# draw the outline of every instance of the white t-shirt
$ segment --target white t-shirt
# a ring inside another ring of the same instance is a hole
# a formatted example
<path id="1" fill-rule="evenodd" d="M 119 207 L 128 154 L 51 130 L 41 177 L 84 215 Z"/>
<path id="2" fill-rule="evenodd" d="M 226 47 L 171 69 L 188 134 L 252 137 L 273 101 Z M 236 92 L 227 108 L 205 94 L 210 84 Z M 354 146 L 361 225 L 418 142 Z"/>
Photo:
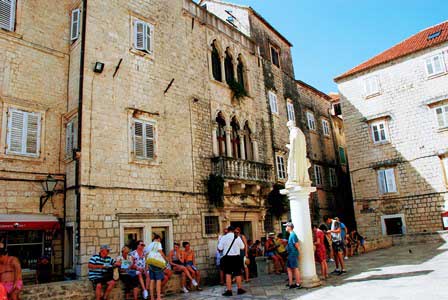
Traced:
<path id="1" fill-rule="evenodd" d="M 159 250 L 163 250 L 163 248 L 160 242 L 152 242 L 146 247 L 145 247 L 144 251 L 145 257 L 148 253 L 153 252 L 158 252 Z"/>
<path id="2" fill-rule="evenodd" d="M 232 246 L 230 250 L 229 249 L 229 248 L 233 241 L 235 236 L 233 232 L 229 232 L 219 240 L 218 247 L 218 249 L 223 251 L 223 256 L 226 255 L 227 251 L 229 251 L 227 255 L 230 256 L 239 256 L 240 254 L 240 250 L 244 250 L 244 244 L 240 237 L 237 237 Z"/>

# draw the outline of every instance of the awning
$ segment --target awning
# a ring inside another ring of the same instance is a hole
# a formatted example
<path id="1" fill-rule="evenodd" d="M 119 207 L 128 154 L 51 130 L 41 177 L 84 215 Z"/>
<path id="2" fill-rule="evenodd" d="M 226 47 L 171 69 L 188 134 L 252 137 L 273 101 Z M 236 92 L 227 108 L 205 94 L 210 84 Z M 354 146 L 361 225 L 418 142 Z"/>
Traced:
<path id="1" fill-rule="evenodd" d="M 56 216 L 51 215 L 33 214 L 0 214 L 0 230 L 52 230 L 59 229 L 60 225 L 58 220 Z"/>

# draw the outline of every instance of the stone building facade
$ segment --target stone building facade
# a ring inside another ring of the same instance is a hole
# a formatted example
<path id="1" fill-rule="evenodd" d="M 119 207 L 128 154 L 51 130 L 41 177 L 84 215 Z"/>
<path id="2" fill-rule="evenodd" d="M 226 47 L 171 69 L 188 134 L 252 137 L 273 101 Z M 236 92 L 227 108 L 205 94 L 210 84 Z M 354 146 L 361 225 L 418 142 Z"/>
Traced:
<path id="1" fill-rule="evenodd" d="M 446 147 L 448 139 L 446 131 L 448 88 L 447 66 L 448 58 L 448 23 L 446 22 L 422 31 L 353 69 L 335 79 L 338 84 L 342 102 L 344 117 L 356 218 L 360 232 L 371 240 L 380 239 L 389 235 L 398 235 L 428 233 L 443 229 L 441 213 L 448 209 Z"/>
<path id="2" fill-rule="evenodd" d="M 298 88 L 294 76 L 289 42 L 253 10 L 244 10 L 249 31 L 243 31 L 190 0 L 100 1 L 72 0 L 31 2 L 33 1 L 7 1 L 10 7 L 1 11 L 0 47 L 1 154 L 1 183 L 0 232 L 6 236 L 9 251 L 34 254 L 18 256 L 31 276 L 40 255 L 50 255 L 56 274 L 68 273 L 80 277 L 87 275 L 87 262 L 103 243 L 112 247 L 111 255 L 117 255 L 124 244 L 132 245 L 139 238 L 149 242 L 154 234 L 161 235 L 165 251 L 169 251 L 174 241 L 189 241 L 196 252 L 197 261 L 205 276 L 212 275 L 217 238 L 222 229 L 230 224 L 240 226 L 249 239 L 262 239 L 268 230 L 281 230 L 281 221 L 286 221 L 288 216 L 273 221 L 267 210 L 266 199 L 276 183 L 284 183 L 286 176 L 286 145 L 288 141 L 287 120 L 294 120 L 302 127 Z M 34 246 L 25 242 L 32 236 Z M 209 194 L 216 191 L 213 202 Z"/>

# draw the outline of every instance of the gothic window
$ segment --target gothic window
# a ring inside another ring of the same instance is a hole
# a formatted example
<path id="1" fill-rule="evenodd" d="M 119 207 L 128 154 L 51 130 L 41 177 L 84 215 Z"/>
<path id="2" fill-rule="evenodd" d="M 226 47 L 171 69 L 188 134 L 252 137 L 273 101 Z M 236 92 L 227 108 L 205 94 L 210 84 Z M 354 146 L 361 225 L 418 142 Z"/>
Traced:
<path id="1" fill-rule="evenodd" d="M 212 45 L 212 52 L 211 56 L 212 62 L 212 68 L 213 78 L 216 80 L 221 82 L 222 80 L 221 61 L 220 53 L 219 52 L 217 48 L 216 49 L 215 40 Z"/>
<path id="2" fill-rule="evenodd" d="M 233 81 L 235 80 L 234 72 L 233 59 L 231 55 L 227 49 L 226 53 L 225 62 L 225 68 L 226 82 L 229 84 Z"/>
<path id="3" fill-rule="evenodd" d="M 218 124 L 217 130 L 217 134 L 218 146 L 219 156 L 225 156 L 226 150 L 226 130 L 225 132 L 226 123 L 224 117 L 223 117 L 221 112 L 219 112 L 216 121 Z"/>
<path id="4" fill-rule="evenodd" d="M 252 146 L 251 133 L 248 122 L 247 121 L 244 127 L 244 137 L 245 141 L 244 145 L 245 149 L 246 157 L 247 160 L 254 160 L 253 150 Z"/>
<path id="5" fill-rule="evenodd" d="M 234 117 L 233 116 L 231 124 L 232 132 L 231 138 L 232 148 L 232 154 L 235 159 L 241 158 L 240 145 L 240 139 L 239 135 L 240 127 L 238 122 L 236 118 Z"/>

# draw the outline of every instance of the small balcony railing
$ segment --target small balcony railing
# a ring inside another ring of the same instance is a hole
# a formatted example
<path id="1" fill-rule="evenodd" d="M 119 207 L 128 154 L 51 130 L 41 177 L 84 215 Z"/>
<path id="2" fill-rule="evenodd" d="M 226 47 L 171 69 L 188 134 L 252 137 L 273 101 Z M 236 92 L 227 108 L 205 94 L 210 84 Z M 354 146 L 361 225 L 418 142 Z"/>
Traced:
<path id="1" fill-rule="evenodd" d="M 212 159 L 213 165 L 213 171 L 215 175 L 220 175 L 224 178 L 231 179 L 238 179 L 252 181 L 270 182 L 272 177 L 272 166 L 267 164 L 256 162 L 225 157 L 217 157 Z"/>

